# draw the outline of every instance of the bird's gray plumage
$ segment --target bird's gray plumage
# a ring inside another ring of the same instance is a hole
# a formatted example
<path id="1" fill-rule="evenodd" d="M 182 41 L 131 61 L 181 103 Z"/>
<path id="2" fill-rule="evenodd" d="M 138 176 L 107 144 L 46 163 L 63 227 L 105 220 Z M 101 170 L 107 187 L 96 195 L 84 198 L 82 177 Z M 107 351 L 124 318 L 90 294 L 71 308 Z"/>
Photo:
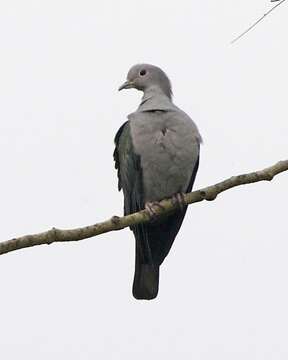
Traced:
<path id="1" fill-rule="evenodd" d="M 198 168 L 201 137 L 196 126 L 189 116 L 173 104 L 171 99 L 172 93 L 171 85 L 167 76 L 160 68 L 147 64 L 140 64 L 132 67 L 127 76 L 127 80 L 119 89 L 133 87 L 144 92 L 141 103 L 137 110 L 128 116 L 128 120 L 118 131 L 115 138 L 116 149 L 114 153 L 115 165 L 118 170 L 119 190 L 123 188 L 124 198 L 124 213 L 129 214 L 143 209 L 148 202 L 152 202 L 171 197 L 176 194 L 191 191 Z M 186 206 L 183 211 L 179 211 L 162 220 L 151 224 L 139 225 L 132 227 L 136 240 L 136 257 L 133 295 L 139 299 L 152 299 L 158 295 L 159 267 L 168 253 L 179 230 L 186 212 Z"/>

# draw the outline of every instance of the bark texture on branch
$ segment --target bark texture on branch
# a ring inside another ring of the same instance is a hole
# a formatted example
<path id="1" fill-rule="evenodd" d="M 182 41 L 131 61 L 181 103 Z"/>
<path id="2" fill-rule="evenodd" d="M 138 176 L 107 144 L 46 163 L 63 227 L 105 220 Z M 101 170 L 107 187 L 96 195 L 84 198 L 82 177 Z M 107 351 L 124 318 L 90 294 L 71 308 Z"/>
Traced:
<path id="1" fill-rule="evenodd" d="M 52 244 L 53 242 L 76 241 L 96 236 L 110 231 L 119 230 L 129 226 L 141 223 L 149 222 L 150 218 L 146 210 L 122 217 L 114 216 L 109 220 L 88 226 L 69 230 L 62 230 L 54 228 L 48 231 L 32 235 L 28 235 L 2 242 L 0 242 L 0 255 L 16 250 L 28 247 L 45 244 Z M 216 184 L 184 195 L 184 200 L 187 205 L 205 200 L 210 201 L 215 199 L 220 193 L 237 186 L 262 181 L 271 181 L 275 175 L 288 170 L 288 160 L 278 162 L 272 166 L 262 170 L 232 177 Z M 156 211 L 158 216 L 163 216 L 176 210 L 176 208 L 171 199 L 160 201 L 161 206 Z"/>

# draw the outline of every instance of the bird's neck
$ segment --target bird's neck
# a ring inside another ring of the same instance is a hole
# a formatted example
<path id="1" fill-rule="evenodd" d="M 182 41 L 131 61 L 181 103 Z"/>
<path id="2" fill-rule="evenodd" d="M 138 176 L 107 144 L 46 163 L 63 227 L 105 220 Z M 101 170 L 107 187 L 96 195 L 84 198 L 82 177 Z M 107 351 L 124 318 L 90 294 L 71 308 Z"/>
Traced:
<path id="1" fill-rule="evenodd" d="M 175 105 L 172 103 L 171 96 L 168 96 L 161 88 L 157 87 L 151 87 L 149 88 L 144 90 L 144 94 L 142 98 L 142 100 L 139 107 L 138 106 L 138 111 L 147 111 L 160 110 L 167 111 L 175 108 Z"/>
<path id="2" fill-rule="evenodd" d="M 150 86 L 150 87 L 145 89 L 144 92 L 144 94 L 142 98 L 142 102 L 148 100 L 148 99 L 163 98 L 167 98 L 168 101 L 168 98 L 171 102 L 171 95 L 167 90 L 167 94 L 165 91 L 163 91 L 161 87 L 157 86 Z"/>

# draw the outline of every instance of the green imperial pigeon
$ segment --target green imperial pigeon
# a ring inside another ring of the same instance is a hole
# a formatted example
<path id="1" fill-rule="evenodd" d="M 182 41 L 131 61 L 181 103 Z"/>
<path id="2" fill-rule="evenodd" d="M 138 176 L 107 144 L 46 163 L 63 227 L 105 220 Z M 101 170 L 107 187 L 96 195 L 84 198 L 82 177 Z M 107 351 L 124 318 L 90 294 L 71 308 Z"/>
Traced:
<path id="1" fill-rule="evenodd" d="M 118 90 L 134 88 L 144 93 L 142 100 L 137 110 L 128 116 L 128 120 L 121 126 L 116 135 L 115 140 L 116 147 L 114 153 L 115 166 L 118 170 L 119 190 L 123 189 L 124 197 L 124 211 L 125 215 L 139 211 L 146 208 L 154 221 L 148 224 L 142 224 L 131 227 L 136 240 L 136 250 L 135 271 L 133 287 L 133 296 L 137 299 L 152 299 L 157 296 L 159 283 L 159 268 L 168 253 L 179 230 L 185 215 L 187 207 L 183 202 L 183 193 L 191 192 L 199 164 L 199 152 L 201 137 L 196 126 L 189 116 L 173 104 L 171 84 L 166 74 L 158 67 L 147 64 L 136 64 L 129 70 L 126 81 L 120 86 Z M 178 205 L 178 211 L 169 216 L 162 219 L 156 219 L 155 212 L 158 202 L 165 198 L 173 198 Z"/>

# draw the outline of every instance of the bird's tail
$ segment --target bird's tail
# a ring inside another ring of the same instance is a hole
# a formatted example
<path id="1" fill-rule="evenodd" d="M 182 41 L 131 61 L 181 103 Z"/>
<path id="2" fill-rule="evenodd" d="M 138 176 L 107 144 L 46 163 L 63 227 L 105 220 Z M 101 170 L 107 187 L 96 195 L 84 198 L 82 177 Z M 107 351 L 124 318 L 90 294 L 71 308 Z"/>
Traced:
<path id="1" fill-rule="evenodd" d="M 133 290 L 133 296 L 137 299 L 143 299 L 150 300 L 156 298 L 158 293 L 159 279 L 159 266 L 157 265 L 139 263 L 136 258 L 135 275 L 134 274 Z"/>

